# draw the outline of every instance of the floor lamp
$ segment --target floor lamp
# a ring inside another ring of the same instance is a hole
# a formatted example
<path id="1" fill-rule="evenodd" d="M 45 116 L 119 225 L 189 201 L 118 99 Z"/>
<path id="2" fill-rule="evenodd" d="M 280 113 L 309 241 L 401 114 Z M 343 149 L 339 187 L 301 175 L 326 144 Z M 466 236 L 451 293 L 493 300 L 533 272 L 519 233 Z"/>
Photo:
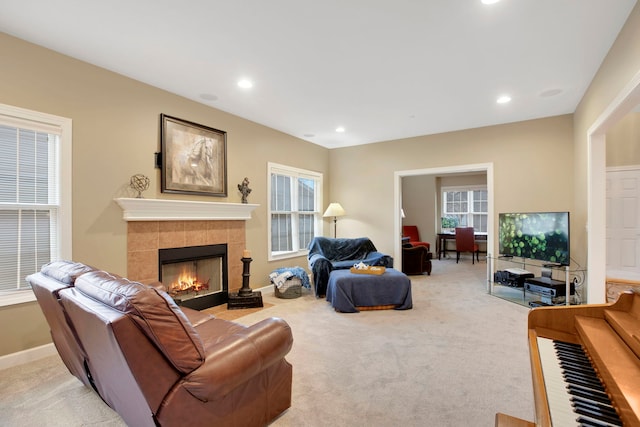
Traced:
<path id="1" fill-rule="evenodd" d="M 323 217 L 334 217 L 334 238 L 338 237 L 337 236 L 337 217 L 342 216 L 346 214 L 342 206 L 338 203 L 330 203 L 330 204 L 324 213 Z"/>

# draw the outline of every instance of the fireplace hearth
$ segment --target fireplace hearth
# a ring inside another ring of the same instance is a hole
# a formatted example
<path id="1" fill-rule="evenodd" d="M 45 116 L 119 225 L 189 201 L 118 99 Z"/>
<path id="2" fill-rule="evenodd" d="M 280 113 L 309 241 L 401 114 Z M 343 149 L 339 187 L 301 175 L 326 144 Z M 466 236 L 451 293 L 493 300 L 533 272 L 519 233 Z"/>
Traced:
<path id="1" fill-rule="evenodd" d="M 166 291 L 175 301 L 179 305 L 199 310 L 227 303 L 228 299 L 228 285 L 227 244 L 222 244 L 161 249 L 158 250 L 159 270 L 159 280 L 164 286 Z"/>

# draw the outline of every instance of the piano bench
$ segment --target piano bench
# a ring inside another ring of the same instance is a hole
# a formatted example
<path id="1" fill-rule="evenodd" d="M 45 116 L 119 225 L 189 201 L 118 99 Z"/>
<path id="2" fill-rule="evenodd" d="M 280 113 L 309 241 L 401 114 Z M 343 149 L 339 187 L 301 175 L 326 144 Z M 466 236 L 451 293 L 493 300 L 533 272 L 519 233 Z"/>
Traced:
<path id="1" fill-rule="evenodd" d="M 495 427 L 535 427 L 534 423 L 517 418 L 504 414 L 500 413 L 496 413 L 495 422 Z"/>

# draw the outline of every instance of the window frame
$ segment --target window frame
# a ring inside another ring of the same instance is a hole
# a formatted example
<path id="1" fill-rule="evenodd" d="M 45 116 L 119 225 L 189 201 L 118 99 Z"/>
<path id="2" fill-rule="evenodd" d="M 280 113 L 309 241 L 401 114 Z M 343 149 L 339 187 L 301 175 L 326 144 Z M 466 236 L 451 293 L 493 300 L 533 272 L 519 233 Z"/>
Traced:
<path id="1" fill-rule="evenodd" d="M 485 185 L 469 185 L 465 186 L 449 186 L 441 188 L 441 216 L 443 217 L 449 215 L 467 215 L 467 226 L 474 227 L 476 234 L 486 235 L 488 232 L 489 222 L 488 224 L 489 214 L 489 202 L 488 198 L 489 196 L 488 187 Z M 468 206 L 467 212 L 463 213 L 456 212 L 452 213 L 447 212 L 446 207 L 447 203 L 446 196 L 446 192 L 467 192 L 468 194 L 467 202 Z M 473 210 L 474 206 L 473 191 L 485 191 L 487 198 L 486 202 L 487 208 L 487 212 L 476 212 Z M 485 215 L 487 231 L 476 231 L 474 225 L 474 215 Z"/>
<path id="2" fill-rule="evenodd" d="M 0 122 L 4 125 L 33 129 L 55 133 L 59 135 L 58 151 L 57 155 L 58 163 L 55 167 L 59 183 L 58 228 L 54 234 L 57 240 L 58 254 L 52 254 L 52 259 L 72 259 L 72 141 L 72 119 L 4 104 L 0 104 Z M 35 296 L 31 289 L 8 291 L 0 291 L 0 307 L 35 301 Z"/>
<path id="3" fill-rule="evenodd" d="M 271 204 L 272 196 L 271 175 L 275 173 L 293 178 L 292 183 L 296 183 L 299 178 L 312 179 L 316 182 L 316 187 L 314 192 L 315 200 L 314 211 L 302 211 L 304 215 L 314 214 L 314 236 L 320 236 L 323 222 L 322 213 L 320 210 L 323 200 L 323 173 L 304 169 L 280 164 L 272 162 L 268 162 L 267 173 L 267 246 L 268 261 L 273 261 L 304 256 L 308 255 L 308 248 L 302 248 L 298 247 L 299 240 L 298 235 L 298 221 L 299 211 L 297 210 L 298 198 L 298 192 L 297 185 L 292 185 L 291 192 L 292 237 L 293 247 L 293 251 L 280 252 L 274 253 L 272 250 L 272 215 L 279 211 L 273 211 Z"/>

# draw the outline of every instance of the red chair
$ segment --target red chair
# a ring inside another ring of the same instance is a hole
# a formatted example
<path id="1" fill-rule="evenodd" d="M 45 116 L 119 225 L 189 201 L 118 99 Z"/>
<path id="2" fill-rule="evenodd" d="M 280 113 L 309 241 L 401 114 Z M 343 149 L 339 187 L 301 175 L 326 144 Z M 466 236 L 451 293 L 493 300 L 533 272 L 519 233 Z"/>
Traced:
<path id="1" fill-rule="evenodd" d="M 461 252 L 472 252 L 472 263 L 475 263 L 474 254 L 479 262 L 479 246 L 475 242 L 474 230 L 473 227 L 456 227 L 455 229 L 456 251 L 457 255 L 456 264 L 459 261 Z"/>
<path id="2" fill-rule="evenodd" d="M 420 238 L 417 226 L 413 225 L 407 225 L 402 227 L 403 235 L 405 237 L 409 237 L 409 243 L 413 246 L 425 246 L 430 252 L 430 243 L 421 241 L 420 242 Z"/>

